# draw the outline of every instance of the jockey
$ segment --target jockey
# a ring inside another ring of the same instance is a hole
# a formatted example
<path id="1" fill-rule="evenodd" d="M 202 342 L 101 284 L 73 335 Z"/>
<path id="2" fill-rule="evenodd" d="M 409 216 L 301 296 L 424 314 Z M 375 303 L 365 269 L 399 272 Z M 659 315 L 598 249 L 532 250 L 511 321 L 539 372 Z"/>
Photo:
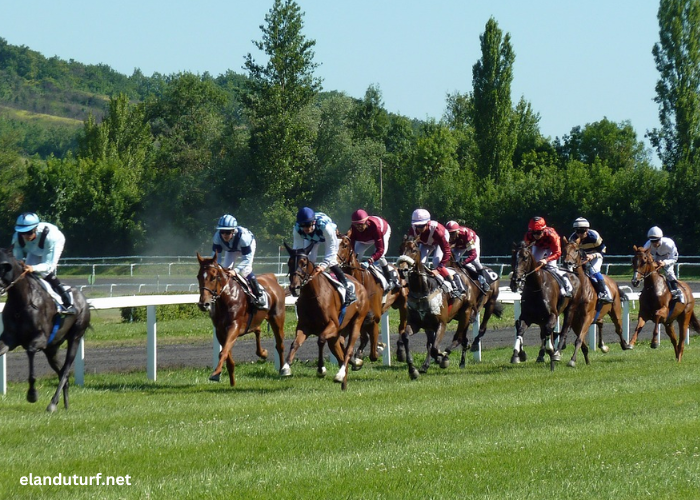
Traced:
<path id="1" fill-rule="evenodd" d="M 604 277 L 601 272 L 603 258 L 606 248 L 602 238 L 598 232 L 590 228 L 589 222 L 584 218 L 580 217 L 575 220 L 573 224 L 574 231 L 569 238 L 572 241 L 577 243 L 580 249 L 585 252 L 586 258 L 582 263 L 585 273 L 588 277 L 597 293 L 598 299 L 602 302 L 609 303 L 613 301 L 611 296 L 605 285 Z"/>
<path id="2" fill-rule="evenodd" d="M 267 308 L 264 292 L 253 271 L 253 264 L 256 248 L 256 241 L 253 233 L 246 228 L 238 225 L 236 218 L 228 214 L 220 217 L 213 237 L 212 251 L 214 255 L 223 255 L 222 266 L 246 278 L 255 297 L 253 304 L 256 308 L 263 309 Z M 234 267 L 237 256 L 241 258 L 240 262 Z"/>
<path id="3" fill-rule="evenodd" d="M 473 230 L 465 226 L 461 226 L 455 221 L 449 221 L 445 226 L 448 232 L 452 251 L 456 262 L 464 267 L 471 262 L 478 274 L 478 280 L 484 292 L 488 292 L 490 289 L 488 272 L 480 262 L 480 238 Z M 465 257 L 460 262 L 463 255 Z"/>
<path id="4" fill-rule="evenodd" d="M 41 222 L 37 214 L 28 212 L 20 215 L 16 221 L 15 232 L 12 238 L 12 251 L 15 259 L 25 261 L 25 269 L 44 279 L 61 298 L 64 309 L 61 314 L 77 314 L 69 292 L 64 289 L 56 275 L 57 266 L 65 244 L 65 237 L 58 227 L 47 222 Z"/>
<path id="5" fill-rule="evenodd" d="M 412 221 L 411 228 L 408 233 L 408 237 L 417 238 L 421 254 L 421 262 L 425 263 L 428 257 L 432 254 L 434 267 L 441 277 L 448 281 L 452 284 L 451 294 L 453 298 L 459 298 L 465 291 L 464 286 L 459 279 L 454 280 L 446 266 L 451 258 L 451 252 L 448 233 L 442 224 L 431 219 L 430 213 L 424 209 L 415 209 L 412 215 Z"/>
<path id="6" fill-rule="evenodd" d="M 337 259 L 339 244 L 336 233 L 338 227 L 326 214 L 315 211 L 308 207 L 303 207 L 298 211 L 293 232 L 293 249 L 305 249 L 311 242 L 312 248 L 309 253 L 309 259 L 315 263 L 318 252 L 318 244 L 323 243 L 325 252 L 324 261 L 317 263 L 313 272 L 314 276 L 330 268 L 346 290 L 344 307 L 356 300 L 355 292 L 348 286 L 347 278 L 338 264 Z"/>
<path id="7" fill-rule="evenodd" d="M 675 265 L 679 256 L 675 242 L 670 237 L 664 237 L 662 231 L 657 225 L 649 229 L 647 236 L 648 240 L 643 247 L 649 250 L 654 260 L 659 267 L 664 269 L 667 283 L 674 299 L 682 299 L 682 293 L 678 286 L 677 279 L 675 273 Z"/>
<path id="8" fill-rule="evenodd" d="M 552 228 L 547 226 L 544 218 L 535 216 L 528 224 L 528 230 L 524 237 L 525 243 L 532 244 L 532 253 L 534 258 L 546 269 L 560 278 L 563 283 L 561 294 L 564 297 L 572 297 L 573 288 L 566 273 L 559 270 L 556 265 L 556 261 L 561 255 L 561 248 L 560 237 L 556 231 Z"/>
<path id="9" fill-rule="evenodd" d="M 352 223 L 349 236 L 352 247 L 359 259 L 362 259 L 365 253 L 369 247 L 374 246 L 374 253 L 365 261 L 370 265 L 380 265 L 384 276 L 389 284 L 391 291 L 398 287 L 398 283 L 391 274 L 385 256 L 387 252 L 391 230 L 390 226 L 386 220 L 377 216 L 369 216 L 366 211 L 359 209 L 352 213 L 351 220 Z"/>

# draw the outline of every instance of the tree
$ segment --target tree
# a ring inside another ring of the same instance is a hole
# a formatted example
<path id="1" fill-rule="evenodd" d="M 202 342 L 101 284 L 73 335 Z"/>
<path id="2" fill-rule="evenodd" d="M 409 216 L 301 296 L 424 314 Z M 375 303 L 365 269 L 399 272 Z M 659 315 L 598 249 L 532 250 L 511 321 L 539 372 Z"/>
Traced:
<path id="1" fill-rule="evenodd" d="M 660 77 L 656 85 L 656 96 L 654 100 L 659 104 L 659 116 L 661 127 L 648 133 L 651 142 L 659 154 L 665 169 L 673 171 L 679 162 L 697 161 L 697 151 L 700 146 L 700 0 L 661 0 L 658 12 L 659 30 L 660 41 L 654 45 L 652 52 Z"/>
<path id="2" fill-rule="evenodd" d="M 477 173 L 480 177 L 492 177 L 497 183 L 505 171 L 511 168 L 517 137 L 517 125 L 513 117 L 511 94 L 511 85 L 513 78 L 513 66 L 515 55 L 511 47 L 509 34 L 503 35 L 494 19 L 490 18 L 486 25 L 484 33 L 480 36 L 482 57 L 473 67 L 473 94 L 472 123 L 474 127 L 476 144 L 478 148 Z"/>
<path id="3" fill-rule="evenodd" d="M 315 41 L 306 39 L 302 32 L 303 26 L 303 15 L 298 4 L 292 0 L 276 0 L 265 18 L 266 24 L 260 26 L 263 34 L 262 40 L 253 42 L 256 48 L 270 57 L 265 65 L 258 64 L 250 53 L 246 55 L 244 67 L 248 72 L 249 78 L 241 94 L 241 100 L 251 125 L 250 148 L 252 167 L 248 180 L 258 194 L 251 202 L 258 206 L 263 202 L 268 208 L 264 214 L 262 223 L 269 229 L 271 238 L 279 238 L 288 235 L 289 206 L 296 206 L 308 199 L 310 193 L 307 183 L 308 173 L 316 169 L 314 146 L 317 130 L 310 114 L 304 110 L 312 105 L 321 87 L 321 80 L 312 75 L 318 64 L 313 62 Z"/>
<path id="4" fill-rule="evenodd" d="M 389 127 L 389 118 L 388 114 L 384 108 L 381 91 L 377 85 L 370 85 L 367 90 L 363 99 L 355 108 L 352 112 L 350 117 L 351 125 L 355 139 L 361 139 L 368 138 L 383 141 Z"/>

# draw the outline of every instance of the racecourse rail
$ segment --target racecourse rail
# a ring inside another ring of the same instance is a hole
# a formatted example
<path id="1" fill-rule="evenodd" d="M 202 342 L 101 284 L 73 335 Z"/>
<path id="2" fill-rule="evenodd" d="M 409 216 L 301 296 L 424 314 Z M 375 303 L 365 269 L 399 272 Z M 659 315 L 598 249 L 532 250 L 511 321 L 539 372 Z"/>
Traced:
<path id="1" fill-rule="evenodd" d="M 156 381 L 157 375 L 157 331 L 156 306 L 176 304 L 193 304 L 198 302 L 199 294 L 181 294 L 172 295 L 126 296 L 88 299 L 89 306 L 95 310 L 135 307 L 147 307 L 147 376 L 149 380 Z M 622 286 L 623 292 L 627 299 L 623 301 L 623 332 L 625 339 L 629 341 L 630 302 L 637 302 L 640 293 L 633 292 L 629 287 Z M 388 314 L 384 313 L 381 319 L 381 328 L 382 342 L 386 345 L 382 354 L 384 365 L 391 365 L 391 347 Z M 84 340 L 81 339 L 74 364 L 74 383 L 81 386 L 84 384 Z M 499 301 L 503 303 L 512 303 L 514 307 L 514 316 L 519 318 L 520 310 L 520 294 L 512 292 L 508 287 L 501 287 L 499 294 Z M 5 396 L 7 389 L 7 365 L 6 354 L 0 357 L 0 394 Z M 218 342 L 214 333 L 213 338 L 212 366 L 216 366 L 220 349 Z M 588 344 L 592 350 L 596 350 L 596 329 L 594 325 L 589 330 Z M 287 307 L 293 307 L 296 301 L 295 297 L 286 297 L 286 303 Z M 477 317 L 471 331 L 478 331 L 481 317 Z M 274 356 L 275 367 L 279 370 L 280 362 L 276 350 Z M 480 350 L 474 353 L 474 360 L 481 361 L 481 354 Z M 700 298 L 700 293 L 693 293 L 696 299 Z M 4 307 L 4 303 L 0 303 L 0 312 Z M 686 343 L 689 343 L 689 334 L 686 338 Z M 0 322 L 0 333 L 2 330 L 2 322 Z"/>

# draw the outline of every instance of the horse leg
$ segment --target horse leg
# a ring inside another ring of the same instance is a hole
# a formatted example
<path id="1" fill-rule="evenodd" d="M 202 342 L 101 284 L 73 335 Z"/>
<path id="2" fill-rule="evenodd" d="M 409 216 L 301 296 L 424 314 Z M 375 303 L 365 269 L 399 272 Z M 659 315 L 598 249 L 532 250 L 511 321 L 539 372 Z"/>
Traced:
<path id="1" fill-rule="evenodd" d="M 61 367 L 58 360 L 57 354 L 59 349 L 58 346 L 53 347 L 49 346 L 44 352 L 45 355 L 50 366 L 54 371 L 57 375 L 60 382 L 61 372 Z M 67 384 L 64 388 L 64 404 L 67 409 L 67 391 Z"/>
<path id="2" fill-rule="evenodd" d="M 495 302 L 490 300 L 484 308 L 484 314 L 480 326 L 478 333 L 474 338 L 471 348 L 471 352 L 478 352 L 480 342 L 486 332 L 488 322 L 494 311 Z M 478 309 L 477 312 L 478 315 Z"/>
<path id="3" fill-rule="evenodd" d="M 613 305 L 608 315 L 611 319 L 615 328 L 615 331 L 619 338 L 622 350 L 627 350 L 632 349 L 628 343 L 624 338 L 623 334 L 622 321 L 622 315 L 621 306 L 618 304 L 617 306 Z M 602 320 L 601 325 L 600 337 L 602 338 Z"/>
<path id="4" fill-rule="evenodd" d="M 397 348 L 396 353 L 397 361 L 402 362 L 406 362 L 406 348 L 402 340 L 407 328 L 407 310 L 405 306 L 405 297 L 402 305 L 398 306 L 399 312 L 399 327 L 398 331 L 399 337 L 397 341 Z"/>
<path id="5" fill-rule="evenodd" d="M 219 360 L 214 370 L 209 377 L 209 381 L 220 382 L 220 375 L 223 369 L 223 366 L 226 361 L 235 341 L 237 328 L 237 323 L 235 322 L 228 328 L 222 332 L 219 326 L 216 327 L 217 333 L 217 338 L 221 344 L 221 338 L 224 336 L 225 340 L 222 346 L 222 349 L 219 354 Z M 229 372 L 229 378 L 231 375 Z"/>
<path id="6" fill-rule="evenodd" d="M 629 342 L 629 349 L 633 349 L 637 341 L 638 337 L 639 334 L 646 322 L 646 319 L 641 316 L 641 313 L 638 317 L 638 322 L 632 337 Z"/>
<path id="7" fill-rule="evenodd" d="M 262 347 L 261 342 L 261 328 L 259 327 L 254 330 L 256 341 L 256 354 L 260 359 L 266 360 L 268 356 L 268 351 Z"/>
<path id="8" fill-rule="evenodd" d="M 345 391 L 347 388 L 347 380 L 348 372 L 347 368 L 351 358 L 351 355 L 354 349 L 354 345 L 361 332 L 361 323 L 356 319 L 354 319 L 351 325 L 347 325 L 351 328 L 344 350 L 340 353 L 343 357 L 340 363 L 341 367 L 334 379 L 335 382 L 341 383 L 341 390 Z M 338 337 L 338 341 L 336 345 L 342 342 L 342 337 Z"/>
<path id="9" fill-rule="evenodd" d="M 523 337 L 524 331 L 529 327 L 529 323 L 519 319 L 515 321 L 516 331 L 516 337 L 514 345 L 513 352 L 510 362 L 514 364 L 527 361 L 527 356 L 523 348 L 524 344 Z"/>
<path id="10" fill-rule="evenodd" d="M 26 397 L 28 402 L 32 403 L 36 402 L 38 398 L 37 393 L 35 386 L 34 365 L 34 358 L 36 351 L 32 350 L 27 350 L 28 361 L 29 365 L 29 376 L 28 380 L 29 384 L 29 388 Z"/>
<path id="11" fill-rule="evenodd" d="M 455 337 L 461 338 L 461 346 L 462 346 L 460 362 L 459 367 L 463 370 L 466 366 L 466 354 L 469 349 L 470 345 L 468 339 L 468 330 L 470 323 L 464 316 L 459 319 L 457 330 Z M 446 352 L 449 354 L 449 351 Z"/>
<path id="12" fill-rule="evenodd" d="M 596 328 L 597 338 L 597 346 L 600 351 L 604 353 L 609 353 L 609 348 L 604 342 L 602 332 L 603 334 L 603 324 L 601 320 L 597 320 L 599 321 L 593 324 Z"/>
<path id="13" fill-rule="evenodd" d="M 423 364 L 419 369 L 419 373 L 426 373 L 429 367 L 433 353 L 434 345 L 435 347 L 436 331 L 434 330 L 426 330 L 426 356 Z"/>
<path id="14" fill-rule="evenodd" d="M 284 361 L 284 318 L 280 316 L 273 317 L 268 318 L 268 322 L 273 332 L 275 340 L 275 347 L 278 354 L 278 359 L 280 363 L 280 375 L 282 375 L 282 365 Z"/>
<path id="15" fill-rule="evenodd" d="M 230 385 L 231 387 L 235 387 L 235 362 L 232 355 L 232 351 L 230 349 L 226 358 L 227 370 L 229 375 Z"/>
<path id="16" fill-rule="evenodd" d="M 317 367 L 317 376 L 321 378 L 325 377 L 327 371 L 325 365 L 325 361 L 323 353 L 324 347 L 329 340 L 340 335 L 334 323 L 329 323 L 319 335 L 317 345 L 318 343 L 319 353 Z M 342 350 L 339 358 L 337 354 L 338 351 L 331 349 L 331 353 L 335 356 L 339 365 L 343 362 Z M 332 344 L 331 348 L 334 348 Z"/>
<path id="17" fill-rule="evenodd" d="M 409 340 L 408 327 L 401 335 L 402 346 L 404 346 L 406 359 L 405 360 L 407 364 L 409 376 L 413 381 L 419 378 L 419 372 L 414 365 L 414 361 L 409 348 Z"/>
<path id="18" fill-rule="evenodd" d="M 375 362 L 379 359 L 378 350 L 379 338 L 380 334 L 379 321 L 373 321 L 370 327 L 370 338 L 369 336 L 370 344 L 370 361 Z M 378 317 L 381 318 L 381 315 Z"/>
<path id="19" fill-rule="evenodd" d="M 680 362 L 679 355 L 679 345 L 675 330 L 671 321 L 664 324 L 665 330 L 668 337 L 669 337 L 674 348 L 674 352 L 677 360 Z M 679 324 L 679 328 L 683 326 Z"/>
<path id="20" fill-rule="evenodd" d="M 69 337 L 68 340 L 66 356 L 59 378 L 59 383 L 55 393 L 50 403 L 47 408 L 48 413 L 56 411 L 61 392 L 63 392 L 65 409 L 68 409 L 68 390 L 70 370 L 74 361 L 79 346 L 74 337 Z"/>
<path id="21" fill-rule="evenodd" d="M 308 337 L 308 334 L 304 330 L 297 327 L 296 335 L 290 346 L 290 349 L 286 361 L 282 367 L 280 372 L 283 377 L 288 377 L 292 375 L 291 369 L 290 367 L 294 360 L 297 350 L 301 347 Z"/>
<path id="22" fill-rule="evenodd" d="M 679 324 L 678 343 L 676 353 L 676 358 L 679 363 L 682 361 L 683 351 L 684 353 L 684 347 L 690 324 L 690 314 L 683 313 L 682 318 L 683 316 L 682 322 L 679 317 L 678 326 Z"/>

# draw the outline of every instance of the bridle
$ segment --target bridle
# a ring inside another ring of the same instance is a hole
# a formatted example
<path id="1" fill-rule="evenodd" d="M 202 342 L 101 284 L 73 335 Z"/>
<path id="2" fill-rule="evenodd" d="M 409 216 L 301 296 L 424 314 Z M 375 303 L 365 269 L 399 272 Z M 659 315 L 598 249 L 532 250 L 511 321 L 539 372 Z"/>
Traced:
<path id="1" fill-rule="evenodd" d="M 290 271 L 288 275 L 290 282 L 289 288 L 292 293 L 301 289 L 302 288 L 313 279 L 311 272 L 309 272 L 308 255 L 300 252 L 301 253 L 295 253 L 290 256 L 291 264 L 289 267 Z M 307 258 L 307 263 L 306 267 L 302 269 L 298 262 L 302 258 Z M 292 286 L 292 278 L 296 276 L 298 278 L 299 284 L 298 286 Z"/>
<path id="2" fill-rule="evenodd" d="M 7 286 L 5 287 L 1 285 L 0 286 L 0 296 L 4 295 L 9 290 L 19 281 L 25 277 L 29 272 L 29 269 L 25 267 L 24 271 L 14 280 Z"/>
<path id="3" fill-rule="evenodd" d="M 353 255 L 356 255 L 353 248 L 350 245 L 350 239 L 345 235 L 341 237 L 342 242 L 341 245 L 347 245 L 347 256 L 344 258 L 340 258 L 340 251 L 337 256 L 338 260 L 338 264 L 342 267 L 344 267 L 355 270 L 358 269 L 363 270 L 364 268 L 359 265 L 352 265 Z"/>
<path id="4" fill-rule="evenodd" d="M 638 286 L 640 282 L 644 280 L 655 272 L 657 272 L 657 269 L 653 267 L 652 263 L 648 261 L 644 256 L 645 252 L 639 252 L 632 260 L 633 267 L 633 271 L 632 286 Z M 636 266 L 636 262 L 638 257 L 643 260 L 643 266 Z M 648 272 L 642 273 L 639 269 L 647 269 L 651 267 L 652 269 Z"/>
<path id="5" fill-rule="evenodd" d="M 208 264 L 207 269 L 217 269 L 216 278 L 212 281 L 214 281 L 215 285 L 219 285 L 217 290 L 213 290 L 213 289 L 203 285 L 199 287 L 200 291 L 200 296 L 203 291 L 206 291 L 210 293 L 212 297 L 212 302 L 215 303 L 219 298 L 223 292 L 228 283 L 228 279 L 224 284 L 221 284 L 221 279 L 226 273 L 224 269 L 219 263 Z"/>
<path id="6" fill-rule="evenodd" d="M 516 265 L 513 271 L 513 280 L 516 284 L 519 290 L 523 287 L 526 280 L 530 275 L 534 274 L 540 270 L 544 266 L 540 263 L 528 272 L 520 273 L 519 270 L 521 263 L 525 262 L 525 257 L 521 257 L 521 251 L 526 250 L 529 252 L 532 245 L 532 243 L 528 245 L 517 249 L 515 256 Z M 532 256 L 531 251 L 529 256 Z"/>

